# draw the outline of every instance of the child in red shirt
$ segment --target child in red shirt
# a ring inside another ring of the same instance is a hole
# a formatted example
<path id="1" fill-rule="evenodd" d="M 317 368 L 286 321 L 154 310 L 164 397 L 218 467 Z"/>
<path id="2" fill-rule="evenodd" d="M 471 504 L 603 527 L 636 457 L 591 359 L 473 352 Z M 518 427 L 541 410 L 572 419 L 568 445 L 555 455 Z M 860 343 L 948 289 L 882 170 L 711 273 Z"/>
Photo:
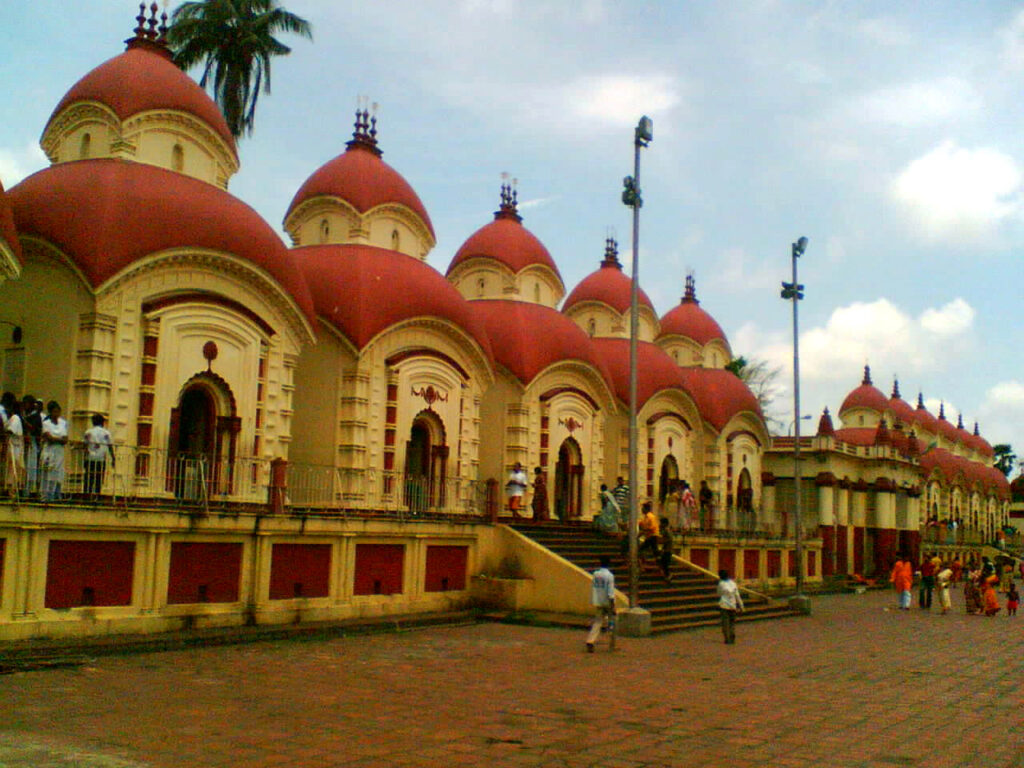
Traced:
<path id="1" fill-rule="evenodd" d="M 1019 603 L 1019 594 L 1015 585 L 1012 581 L 1007 597 L 1007 611 L 1009 616 L 1015 616 L 1016 614 Z"/>

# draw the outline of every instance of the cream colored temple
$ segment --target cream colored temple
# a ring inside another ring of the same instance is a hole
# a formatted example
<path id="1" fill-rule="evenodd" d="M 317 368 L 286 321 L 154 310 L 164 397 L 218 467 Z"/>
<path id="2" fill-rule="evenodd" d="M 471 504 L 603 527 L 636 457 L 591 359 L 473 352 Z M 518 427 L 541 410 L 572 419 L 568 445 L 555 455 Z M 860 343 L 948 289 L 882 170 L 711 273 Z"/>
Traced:
<path id="1" fill-rule="evenodd" d="M 82 451 L 69 445 L 61 501 L 46 504 L 26 494 L 0 504 L 0 637 L 147 631 L 244 622 L 285 622 L 435 611 L 469 603 L 504 568 L 533 581 L 515 607 L 588 613 L 587 575 L 509 527 L 503 486 L 514 463 L 544 474 L 552 518 L 583 522 L 597 514 L 599 486 L 627 473 L 629 280 L 610 240 L 589 277 L 567 290 L 553 256 L 523 224 L 513 187 L 504 184 L 492 220 L 482 199 L 481 220 L 441 274 L 424 261 L 437 242 L 429 214 L 409 182 L 382 160 L 375 118 L 360 110 L 352 140 L 301 185 L 282 217 L 290 245 L 228 187 L 241 161 L 219 109 L 173 62 L 158 32 L 139 28 L 123 52 L 83 76 L 57 104 L 40 138 L 51 165 L 0 194 L 2 390 L 60 401 L 74 440 L 80 440 L 94 413 L 105 415 L 116 444 L 116 465 L 107 467 L 99 499 L 84 498 Z M 746 583 L 767 588 L 787 584 L 800 566 L 809 579 L 884 569 L 899 549 L 917 552 L 928 516 L 962 518 L 957 544 L 967 547 L 987 539 L 1006 520 L 1008 491 L 985 440 L 874 388 L 868 376 L 840 408 L 838 430 L 827 415 L 804 445 L 805 558 L 793 563 L 793 440 L 771 437 L 755 396 L 725 366 L 734 355 L 720 325 L 700 306 L 690 277 L 682 301 L 663 316 L 640 294 L 639 495 L 661 505 L 676 479 L 709 486 L 714 498 L 704 528 L 685 537 L 681 557 L 705 569 L 732 562 Z"/>

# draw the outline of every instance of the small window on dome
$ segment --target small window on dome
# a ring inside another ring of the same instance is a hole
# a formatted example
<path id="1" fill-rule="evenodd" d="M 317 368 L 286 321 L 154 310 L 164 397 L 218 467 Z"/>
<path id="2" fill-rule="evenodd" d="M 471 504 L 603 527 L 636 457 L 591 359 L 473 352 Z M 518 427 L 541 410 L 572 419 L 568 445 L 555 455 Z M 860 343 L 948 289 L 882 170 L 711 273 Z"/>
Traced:
<path id="1" fill-rule="evenodd" d="M 539 283 L 534 283 L 534 300 L 537 304 L 541 302 L 541 288 Z"/>
<path id="2" fill-rule="evenodd" d="M 678 350 L 673 350 L 672 354 L 674 362 L 678 364 L 679 360 L 679 354 Z"/>
<path id="3" fill-rule="evenodd" d="M 858 417 L 859 421 L 859 423 L 862 427 L 864 424 L 864 416 L 862 415 Z"/>
<path id="4" fill-rule="evenodd" d="M 330 226 L 327 219 L 321 220 L 319 229 L 320 243 L 324 244 L 328 242 L 330 235 Z"/>
<path id="5" fill-rule="evenodd" d="M 394 229 L 391 235 L 391 246 L 392 250 L 399 250 L 401 242 L 400 235 L 397 229 Z"/>
<path id="6" fill-rule="evenodd" d="M 88 132 L 81 137 L 79 149 L 79 159 L 89 159 L 91 155 L 91 136 Z"/>
<path id="7" fill-rule="evenodd" d="M 478 297 L 482 297 L 485 295 L 486 287 L 486 281 L 484 278 L 480 278 L 477 283 L 477 293 Z"/>
<path id="8" fill-rule="evenodd" d="M 174 172 L 182 172 L 184 167 L 184 150 L 180 144 L 175 144 L 172 150 L 171 161 L 171 167 Z"/>
<path id="9" fill-rule="evenodd" d="M 596 333 L 596 321 L 593 317 L 588 320 L 588 334 L 593 337 Z"/>

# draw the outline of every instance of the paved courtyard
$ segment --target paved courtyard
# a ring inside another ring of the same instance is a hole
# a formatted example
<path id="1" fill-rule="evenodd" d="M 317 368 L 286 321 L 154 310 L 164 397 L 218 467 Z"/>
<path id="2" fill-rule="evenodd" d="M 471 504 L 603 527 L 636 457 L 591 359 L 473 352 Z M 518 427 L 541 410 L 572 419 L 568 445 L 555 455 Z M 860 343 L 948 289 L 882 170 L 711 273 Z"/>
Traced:
<path id="1" fill-rule="evenodd" d="M 716 628 L 649 639 L 620 639 L 617 652 L 584 653 L 582 632 L 489 624 L 317 641 L 288 641 L 97 659 L 79 667 L 0 676 L 0 766 L 111 768 L 238 766 L 579 766 L 635 768 L 642 766 L 788 767 L 919 766 L 930 768 L 1000 768 L 1024 764 L 1024 619 L 886 611 L 892 593 L 815 597 L 812 616 L 738 625 L 738 644 L 725 647 Z"/>

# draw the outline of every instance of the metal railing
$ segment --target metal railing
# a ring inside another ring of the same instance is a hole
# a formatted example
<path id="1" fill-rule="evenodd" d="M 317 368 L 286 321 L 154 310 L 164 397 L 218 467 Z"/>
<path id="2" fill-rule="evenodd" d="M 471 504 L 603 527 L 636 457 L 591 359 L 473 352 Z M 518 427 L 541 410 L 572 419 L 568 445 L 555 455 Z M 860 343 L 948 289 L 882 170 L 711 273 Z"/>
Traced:
<path id="1" fill-rule="evenodd" d="M 99 461 L 92 461 L 83 443 L 70 443 L 54 456 L 47 452 L 27 453 L 25 462 L 16 462 L 7 450 L 0 458 L 0 487 L 8 497 L 21 501 L 106 503 L 121 506 L 168 506 L 203 511 L 250 507 L 262 512 L 338 514 L 381 514 L 391 516 L 484 516 L 487 510 L 487 483 L 464 478 L 407 476 L 401 472 L 338 468 L 257 458 L 183 454 L 155 448 L 117 445 Z"/>

